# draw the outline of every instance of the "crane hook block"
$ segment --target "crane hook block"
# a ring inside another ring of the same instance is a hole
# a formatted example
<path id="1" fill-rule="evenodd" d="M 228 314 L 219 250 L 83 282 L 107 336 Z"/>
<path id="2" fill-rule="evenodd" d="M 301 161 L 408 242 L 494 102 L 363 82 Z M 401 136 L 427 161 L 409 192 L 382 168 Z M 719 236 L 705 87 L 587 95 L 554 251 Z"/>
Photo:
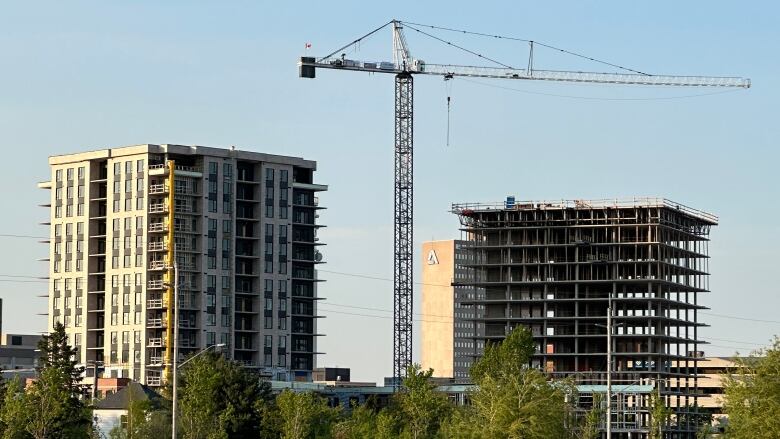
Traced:
<path id="1" fill-rule="evenodd" d="M 304 78 L 315 78 L 315 67 L 314 65 L 315 61 L 315 57 L 301 57 L 299 64 L 299 77 Z"/>

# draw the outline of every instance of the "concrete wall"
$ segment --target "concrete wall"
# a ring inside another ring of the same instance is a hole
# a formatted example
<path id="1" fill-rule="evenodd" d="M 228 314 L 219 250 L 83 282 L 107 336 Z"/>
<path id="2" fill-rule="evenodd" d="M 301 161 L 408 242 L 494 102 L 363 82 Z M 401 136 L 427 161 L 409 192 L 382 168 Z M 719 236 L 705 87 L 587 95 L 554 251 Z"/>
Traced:
<path id="1" fill-rule="evenodd" d="M 454 252 L 455 248 L 453 239 L 446 241 L 432 241 L 423 243 L 421 255 L 422 272 L 422 322 L 421 326 L 422 338 L 422 369 L 434 368 L 434 377 L 454 377 L 454 289 L 451 285 L 453 281 L 455 262 Z"/>

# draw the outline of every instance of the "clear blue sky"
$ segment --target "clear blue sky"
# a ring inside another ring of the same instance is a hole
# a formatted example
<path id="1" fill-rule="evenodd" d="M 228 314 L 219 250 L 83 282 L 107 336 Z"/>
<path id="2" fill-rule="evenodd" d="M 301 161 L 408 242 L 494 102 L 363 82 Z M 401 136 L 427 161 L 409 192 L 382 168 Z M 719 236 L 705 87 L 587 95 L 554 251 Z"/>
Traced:
<path id="1" fill-rule="evenodd" d="M 301 156 L 319 161 L 318 179 L 332 189 L 323 196 L 327 270 L 392 277 L 392 77 L 320 71 L 316 80 L 297 79 L 296 60 L 310 41 L 312 54 L 322 55 L 393 18 L 533 39 L 652 73 L 750 76 L 755 86 L 750 90 L 685 99 L 616 101 L 552 97 L 527 92 L 603 98 L 654 98 L 700 94 L 702 90 L 522 83 L 497 84 L 523 90 L 516 92 L 456 79 L 452 84 L 452 142 L 445 148 L 446 87 L 439 77 L 416 80 L 416 241 L 457 237 L 457 219 L 447 212 L 451 202 L 500 200 L 510 193 L 522 199 L 555 198 L 595 198 L 658 194 L 720 215 L 721 224 L 712 234 L 712 293 L 700 299 L 713 313 L 778 321 L 777 250 L 780 246 L 778 195 L 778 121 L 778 6 L 773 2 L 664 2 L 586 1 L 489 4 L 481 2 L 212 2 L 186 1 L 74 2 L 8 2 L 0 15 L 0 144 L 7 155 L 0 182 L 5 213 L 0 218 L 2 233 L 43 235 L 45 192 L 35 188 L 36 181 L 47 179 L 47 155 L 139 143 L 175 143 L 230 147 Z M 334 303 L 391 310 L 391 282 L 325 274 L 322 332 L 320 365 L 352 366 L 354 379 L 377 380 L 391 372 L 391 313 L 338 308 Z M 3 331 L 31 332 L 44 330 L 46 305 L 44 284 L 2 278 L 0 296 L 4 301 Z M 706 351 L 721 355 L 747 351 L 780 332 L 780 325 L 704 316 L 712 326 L 702 333 L 717 339 Z M 29 239 L 0 238 L 0 275 L 44 275 L 45 246 Z M 456 40 L 511 64 L 525 65 L 526 45 L 460 38 Z M 430 62 L 472 62 L 467 57 L 409 34 L 413 54 Z M 388 30 L 362 47 L 358 58 L 390 59 L 390 35 Z M 603 69 L 538 50 L 537 68 Z M 376 318 L 332 313 L 324 309 L 387 316 Z"/>

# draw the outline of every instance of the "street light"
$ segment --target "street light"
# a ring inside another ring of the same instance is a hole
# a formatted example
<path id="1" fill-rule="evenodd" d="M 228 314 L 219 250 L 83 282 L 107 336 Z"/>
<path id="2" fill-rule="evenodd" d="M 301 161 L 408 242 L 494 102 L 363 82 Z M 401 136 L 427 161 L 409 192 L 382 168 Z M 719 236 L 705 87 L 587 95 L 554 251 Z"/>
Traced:
<path id="1" fill-rule="evenodd" d="M 219 343 L 206 347 L 180 364 L 178 364 L 178 358 L 174 356 L 173 367 L 172 406 L 172 439 L 177 439 L 177 383 L 178 379 L 177 378 L 178 366 L 183 366 L 192 360 L 210 350 L 213 348 L 220 348 L 225 346 L 225 343 Z M 176 316 L 175 333 L 178 333 L 178 316 Z M 178 352 L 177 346 L 175 344 L 175 351 Z"/>
<path id="2" fill-rule="evenodd" d="M 607 314 L 607 325 L 595 324 L 593 325 L 607 329 L 607 388 L 606 393 L 607 407 L 606 438 L 611 439 L 612 421 L 611 417 L 612 413 L 612 374 L 613 370 L 612 363 L 612 335 L 613 331 L 612 314 L 612 296 L 610 293 Z M 620 323 L 617 325 L 621 325 L 624 323 Z"/>

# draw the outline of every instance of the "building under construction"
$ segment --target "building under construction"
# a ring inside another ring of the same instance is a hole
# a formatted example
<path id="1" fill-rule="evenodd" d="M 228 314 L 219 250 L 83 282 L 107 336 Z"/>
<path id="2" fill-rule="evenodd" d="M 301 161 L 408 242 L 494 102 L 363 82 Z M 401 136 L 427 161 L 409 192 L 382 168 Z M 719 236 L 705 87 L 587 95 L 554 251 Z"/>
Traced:
<path id="1" fill-rule="evenodd" d="M 608 371 L 607 316 L 612 305 L 612 352 L 613 412 L 611 420 L 613 435 L 648 432 L 649 418 L 647 409 L 650 392 L 659 394 L 675 413 L 666 429 L 675 438 L 695 435 L 696 426 L 691 420 L 699 396 L 697 364 L 701 345 L 699 311 L 707 308 L 701 305 L 699 294 L 708 292 L 708 245 L 710 228 L 717 224 L 716 216 L 661 198 L 618 200 L 517 202 L 511 197 L 498 204 L 454 204 L 452 210 L 460 219 L 473 276 L 453 281 L 454 286 L 472 288 L 473 294 L 461 294 L 472 315 L 464 319 L 472 335 L 472 356 L 481 356 L 485 343 L 502 340 L 516 325 L 524 325 L 532 331 L 537 347 L 531 366 L 542 369 L 552 377 L 575 377 L 584 406 L 591 395 L 605 391 Z"/>

